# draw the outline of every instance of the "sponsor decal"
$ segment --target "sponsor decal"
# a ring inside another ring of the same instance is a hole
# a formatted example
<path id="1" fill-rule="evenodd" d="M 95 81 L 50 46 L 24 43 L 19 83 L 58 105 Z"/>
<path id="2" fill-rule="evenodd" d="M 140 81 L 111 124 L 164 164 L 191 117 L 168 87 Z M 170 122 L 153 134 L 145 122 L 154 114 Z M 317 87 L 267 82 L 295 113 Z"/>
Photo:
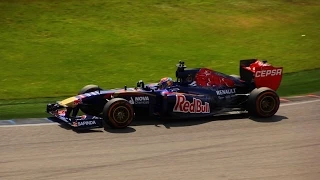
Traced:
<path id="1" fill-rule="evenodd" d="M 218 99 L 222 100 L 220 99 L 225 99 L 225 97 L 223 96 L 218 96 Z"/>
<path id="2" fill-rule="evenodd" d="M 147 96 L 138 96 L 136 97 L 131 97 L 129 101 L 130 104 L 149 104 L 149 97 Z"/>
<path id="3" fill-rule="evenodd" d="M 102 118 L 95 116 L 94 116 L 90 119 L 102 119 Z"/>
<path id="4" fill-rule="evenodd" d="M 132 97 L 131 97 L 129 101 L 130 104 L 134 104 L 134 101 Z"/>
<path id="5" fill-rule="evenodd" d="M 256 71 L 255 73 L 255 77 L 264 77 L 273 76 L 277 76 L 282 75 L 282 69 L 274 69 L 270 70 L 266 70 Z"/>
<path id="6" fill-rule="evenodd" d="M 64 109 L 62 110 L 58 110 L 57 113 L 59 116 L 65 116 L 66 110 Z"/>
<path id="7" fill-rule="evenodd" d="M 87 118 L 87 116 L 86 115 L 82 115 L 81 118 L 83 120 Z"/>
<path id="8" fill-rule="evenodd" d="M 231 98 L 233 98 L 237 95 L 233 94 L 230 94 L 232 95 L 228 95 L 218 96 L 219 101 L 220 100 L 224 99 L 227 100 Z"/>
<path id="9" fill-rule="evenodd" d="M 216 92 L 218 96 L 225 95 L 235 94 L 236 92 L 236 88 L 234 88 L 230 89 L 218 90 Z"/>
<path id="10" fill-rule="evenodd" d="M 87 96 L 81 95 L 79 95 L 80 99 L 85 98 Z"/>
<path id="11" fill-rule="evenodd" d="M 73 124 L 73 126 L 77 127 L 78 126 L 76 122 L 71 123 Z"/>
<path id="12" fill-rule="evenodd" d="M 184 95 L 176 95 L 176 101 L 175 105 L 173 109 L 173 112 L 193 113 L 210 113 L 210 107 L 208 102 L 206 102 L 203 104 L 202 100 L 195 98 L 194 97 L 192 102 L 189 102 Z"/>
<path id="13" fill-rule="evenodd" d="M 197 85 L 196 81 L 191 82 L 189 85 L 192 86 L 197 86 Z"/>
<path id="14" fill-rule="evenodd" d="M 95 91 L 93 92 L 91 92 L 83 94 L 85 97 L 91 97 L 89 96 L 99 95 L 99 93 Z"/>
<path id="15" fill-rule="evenodd" d="M 82 99 L 77 99 L 72 103 L 76 106 L 82 103 Z"/>
<path id="16" fill-rule="evenodd" d="M 96 125 L 96 121 L 79 121 L 78 124 L 78 126 L 87 126 L 90 125 L 88 126 L 95 125 Z"/>
<path id="17" fill-rule="evenodd" d="M 186 79 L 187 82 L 190 83 L 193 81 L 193 77 L 191 75 L 190 73 Z"/>
<path id="18" fill-rule="evenodd" d="M 90 92 L 91 95 L 99 95 L 99 93 L 95 91 L 94 92 Z"/>

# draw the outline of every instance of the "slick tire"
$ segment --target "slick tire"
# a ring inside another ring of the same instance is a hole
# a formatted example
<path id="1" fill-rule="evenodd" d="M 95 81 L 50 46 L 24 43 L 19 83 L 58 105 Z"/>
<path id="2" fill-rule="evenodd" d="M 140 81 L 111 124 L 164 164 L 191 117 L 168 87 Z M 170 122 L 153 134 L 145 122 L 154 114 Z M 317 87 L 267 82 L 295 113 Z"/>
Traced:
<path id="1" fill-rule="evenodd" d="M 78 93 L 78 95 L 81 94 L 83 94 L 96 91 L 101 90 L 102 90 L 99 86 L 95 85 L 87 85 L 83 87 Z"/>
<path id="2" fill-rule="evenodd" d="M 247 103 L 247 109 L 249 113 L 249 115 L 257 117 L 267 118 L 273 116 L 278 110 L 280 105 L 280 101 L 279 97 L 275 91 L 269 88 L 263 87 L 261 88 L 257 88 L 252 91 L 249 96 Z"/>
<path id="3" fill-rule="evenodd" d="M 105 129 L 107 124 L 108 125 L 112 128 L 120 129 L 122 128 L 126 128 L 133 120 L 135 116 L 134 110 L 131 104 L 126 100 L 122 98 L 114 98 L 107 102 L 104 107 L 103 112 L 103 124 Z"/>
<path id="4" fill-rule="evenodd" d="M 93 106 L 88 106 L 82 105 L 81 107 L 80 105 L 80 110 L 86 114 L 97 116 L 102 112 L 102 108 L 97 107 Z M 102 90 L 99 86 L 95 85 L 87 85 L 83 87 L 78 93 L 78 95 L 81 94 L 83 94 L 96 91 L 101 90 Z"/>

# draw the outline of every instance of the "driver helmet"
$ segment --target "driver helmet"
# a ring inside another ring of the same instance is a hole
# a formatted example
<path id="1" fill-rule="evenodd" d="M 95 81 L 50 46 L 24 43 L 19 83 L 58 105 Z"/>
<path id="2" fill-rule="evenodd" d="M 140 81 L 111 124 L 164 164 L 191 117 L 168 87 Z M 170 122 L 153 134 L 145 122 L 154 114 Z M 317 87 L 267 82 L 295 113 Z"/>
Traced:
<path id="1" fill-rule="evenodd" d="M 162 78 L 158 84 L 160 90 L 161 89 L 165 89 L 172 86 L 174 81 L 173 82 L 172 78 L 168 77 L 163 77 L 165 78 Z"/>

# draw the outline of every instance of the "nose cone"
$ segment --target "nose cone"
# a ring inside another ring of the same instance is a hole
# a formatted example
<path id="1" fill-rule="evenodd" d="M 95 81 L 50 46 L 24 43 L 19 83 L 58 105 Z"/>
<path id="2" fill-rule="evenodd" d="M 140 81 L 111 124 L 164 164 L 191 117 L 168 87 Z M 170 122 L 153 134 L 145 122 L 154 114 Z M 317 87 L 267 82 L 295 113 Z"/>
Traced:
<path id="1" fill-rule="evenodd" d="M 65 99 L 59 102 L 58 103 L 63 106 L 68 107 L 72 107 L 72 108 L 76 106 L 77 104 L 77 102 L 79 99 L 75 97 L 71 97 L 66 99 Z"/>

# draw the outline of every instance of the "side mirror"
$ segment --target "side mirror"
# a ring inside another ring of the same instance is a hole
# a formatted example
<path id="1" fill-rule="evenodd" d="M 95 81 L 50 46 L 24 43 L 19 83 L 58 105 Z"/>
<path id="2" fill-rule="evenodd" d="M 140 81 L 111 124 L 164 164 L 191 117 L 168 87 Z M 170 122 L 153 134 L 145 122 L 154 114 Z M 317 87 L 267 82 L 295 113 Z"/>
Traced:
<path id="1" fill-rule="evenodd" d="M 179 71 L 183 71 L 187 66 L 184 64 L 186 63 L 180 60 L 178 64 L 175 66 L 177 67 Z"/>
<path id="2" fill-rule="evenodd" d="M 180 60 L 178 64 L 175 66 L 177 67 L 176 74 L 177 81 L 182 81 L 181 76 L 180 78 L 180 74 L 184 72 L 185 68 L 187 67 L 184 62 Z"/>
<path id="3" fill-rule="evenodd" d="M 141 80 L 140 79 L 137 83 L 137 87 L 145 88 L 144 87 L 144 82 Z"/>

